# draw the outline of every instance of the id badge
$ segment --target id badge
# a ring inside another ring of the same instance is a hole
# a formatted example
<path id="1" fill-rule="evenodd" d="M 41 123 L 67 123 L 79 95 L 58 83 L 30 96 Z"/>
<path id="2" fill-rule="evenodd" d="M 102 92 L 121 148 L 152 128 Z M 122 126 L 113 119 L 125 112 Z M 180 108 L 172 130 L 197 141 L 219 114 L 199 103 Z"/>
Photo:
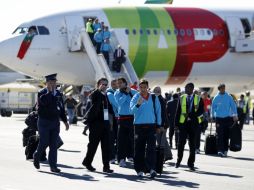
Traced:
<path id="1" fill-rule="evenodd" d="M 109 120 L 109 118 L 108 109 L 104 109 L 104 120 Z"/>

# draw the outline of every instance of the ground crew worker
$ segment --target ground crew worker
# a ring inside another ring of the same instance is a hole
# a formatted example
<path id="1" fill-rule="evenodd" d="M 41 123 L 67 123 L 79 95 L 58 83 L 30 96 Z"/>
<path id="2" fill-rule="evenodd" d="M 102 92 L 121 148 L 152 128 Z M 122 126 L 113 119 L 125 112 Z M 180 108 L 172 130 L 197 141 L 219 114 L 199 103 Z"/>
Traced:
<path id="1" fill-rule="evenodd" d="M 160 134 L 161 118 L 161 108 L 159 100 L 156 96 L 149 93 L 149 86 L 147 80 L 142 79 L 139 84 L 140 92 L 134 95 L 130 103 L 130 107 L 131 111 L 134 115 L 135 137 L 135 145 L 134 168 L 137 173 L 138 177 L 142 177 L 146 171 L 150 171 L 150 178 L 154 178 L 157 174 L 155 170 L 156 158 L 155 150 L 156 144 L 156 132 Z"/>
<path id="2" fill-rule="evenodd" d="M 237 109 L 237 113 L 238 115 L 240 128 L 243 129 L 244 122 L 246 117 L 247 107 L 246 102 L 244 98 L 244 96 L 245 95 L 241 94 L 237 104 L 238 104 Z"/>
<path id="3" fill-rule="evenodd" d="M 234 122 L 238 121 L 236 104 L 233 99 L 232 96 L 225 92 L 225 84 L 220 84 L 218 87 L 219 92 L 218 93 L 214 98 L 212 102 L 212 117 L 215 118 L 216 122 L 217 143 L 217 145 L 218 155 L 222 157 L 227 157 L 228 148 L 229 144 L 229 129 L 233 124 L 233 120 Z"/>
<path id="4" fill-rule="evenodd" d="M 127 80 L 124 78 L 118 78 L 118 84 L 119 88 L 115 93 L 115 99 L 118 105 L 118 110 L 119 116 L 118 121 L 119 125 L 118 130 L 118 139 L 117 137 L 118 145 L 117 151 L 118 157 L 118 162 L 120 167 L 126 167 L 126 163 L 125 161 L 126 157 L 129 161 L 133 161 L 134 153 L 134 136 L 133 117 L 133 113 L 130 112 L 130 102 L 132 98 L 137 92 L 136 90 L 132 89 L 128 86 Z"/>
<path id="5" fill-rule="evenodd" d="M 99 143 L 101 143 L 102 156 L 103 166 L 103 172 L 107 173 L 111 173 L 114 171 L 110 169 L 109 161 L 110 159 L 110 155 L 109 132 L 110 128 L 109 123 L 109 119 L 108 100 L 106 94 L 106 90 L 108 85 L 108 81 L 106 78 L 102 78 L 97 81 L 97 89 L 92 92 L 90 96 L 92 103 L 91 108 L 89 109 L 91 113 L 89 114 L 88 115 L 87 121 L 89 126 L 89 142 L 87 146 L 88 147 L 86 155 L 82 163 L 89 171 L 95 171 L 96 169 L 92 166 L 92 162 L 94 158 Z"/>
<path id="6" fill-rule="evenodd" d="M 87 23 L 86 24 L 86 31 L 88 34 L 90 38 L 92 43 L 94 44 L 94 30 L 92 24 L 92 19 L 88 19 Z"/>
<path id="7" fill-rule="evenodd" d="M 60 129 L 60 125 L 59 118 L 61 118 L 65 125 L 68 131 L 69 127 L 64 107 L 63 99 L 62 95 L 60 91 L 56 90 L 56 74 L 52 74 L 45 77 L 46 79 L 46 88 L 42 89 L 38 94 L 38 129 L 40 137 L 39 144 L 35 153 L 34 154 L 34 161 L 33 163 L 36 169 L 40 169 L 40 165 L 39 161 L 42 154 L 46 149 L 49 145 L 49 154 L 48 159 L 51 171 L 59 173 L 60 169 L 57 166 L 57 142 L 59 137 Z"/>
<path id="8" fill-rule="evenodd" d="M 184 148 L 186 143 L 187 137 L 189 141 L 189 153 L 190 151 L 189 158 L 187 164 L 189 168 L 191 171 L 195 171 L 195 169 L 194 165 L 195 159 L 196 137 L 198 128 L 200 123 L 199 118 L 203 113 L 204 107 L 202 99 L 197 95 L 193 93 L 194 88 L 194 84 L 192 83 L 188 83 L 185 87 L 185 92 L 182 96 L 181 94 L 180 100 L 178 106 L 176 117 L 176 125 L 179 129 L 178 156 L 177 161 L 175 167 L 177 168 L 179 167 L 183 157 Z"/>
<path id="9" fill-rule="evenodd" d="M 250 114 L 251 102 L 250 92 L 248 91 L 247 90 L 245 98 L 246 110 L 245 124 L 249 124 L 250 119 L 249 112 Z"/>

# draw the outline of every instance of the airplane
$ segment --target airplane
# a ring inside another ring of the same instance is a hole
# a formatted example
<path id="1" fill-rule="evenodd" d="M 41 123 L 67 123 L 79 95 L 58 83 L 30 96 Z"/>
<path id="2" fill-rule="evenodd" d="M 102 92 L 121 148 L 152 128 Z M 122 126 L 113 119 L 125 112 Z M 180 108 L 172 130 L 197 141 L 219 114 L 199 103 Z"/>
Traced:
<path id="1" fill-rule="evenodd" d="M 164 5 L 144 5 L 135 7 L 121 5 L 112 7 L 92 8 L 55 14 L 36 19 L 19 25 L 10 39 L 0 42 L 0 63 L 25 74 L 40 79 L 44 76 L 51 73 L 58 73 L 58 82 L 66 84 L 79 85 L 95 85 L 97 79 L 101 77 L 114 78 L 121 76 L 127 77 L 131 83 L 142 78 L 147 78 L 151 85 L 161 85 L 169 88 L 183 86 L 188 82 L 192 82 L 198 87 L 209 90 L 216 89 L 219 83 L 226 83 L 228 91 L 233 93 L 254 88 L 254 13 L 253 9 L 234 10 L 218 8 L 211 8 L 177 7 Z M 111 34 L 110 42 L 113 49 L 117 47 L 120 43 L 127 55 L 120 74 L 111 71 L 107 65 L 102 55 L 97 55 L 89 37 L 85 30 L 85 25 L 89 18 L 93 19 L 97 18 L 110 28 Z M 29 46 L 22 50 L 22 45 L 27 38 L 27 32 L 32 26 L 35 30 L 35 35 L 29 40 Z"/>
<path id="2" fill-rule="evenodd" d="M 17 80 L 25 80 L 27 77 L 26 76 L 12 70 L 5 66 L 1 64 L 0 65 L 0 85 L 3 84 L 9 83 L 13 82 Z"/>

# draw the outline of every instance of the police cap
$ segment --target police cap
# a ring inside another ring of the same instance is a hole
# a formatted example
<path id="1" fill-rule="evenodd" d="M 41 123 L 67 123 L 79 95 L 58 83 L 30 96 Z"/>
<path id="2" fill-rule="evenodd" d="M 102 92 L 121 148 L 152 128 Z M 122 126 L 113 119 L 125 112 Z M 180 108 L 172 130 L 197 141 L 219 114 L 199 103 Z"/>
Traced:
<path id="1" fill-rule="evenodd" d="M 56 81 L 57 79 L 56 80 L 57 73 L 53 74 L 52 74 L 45 76 L 46 82 L 51 81 Z"/>

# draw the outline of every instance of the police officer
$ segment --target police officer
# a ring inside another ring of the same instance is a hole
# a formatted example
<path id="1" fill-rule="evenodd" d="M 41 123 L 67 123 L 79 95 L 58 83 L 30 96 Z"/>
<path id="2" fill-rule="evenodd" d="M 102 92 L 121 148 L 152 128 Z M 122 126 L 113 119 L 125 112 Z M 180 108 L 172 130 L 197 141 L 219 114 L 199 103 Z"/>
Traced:
<path id="1" fill-rule="evenodd" d="M 59 174 L 60 170 L 57 166 L 57 143 L 59 136 L 60 129 L 60 125 L 59 118 L 61 118 L 64 123 L 67 131 L 69 127 L 66 116 L 64 107 L 62 95 L 60 91 L 56 90 L 56 74 L 50 74 L 52 75 L 45 76 L 46 80 L 46 88 L 42 89 L 38 94 L 38 129 L 40 137 L 39 144 L 35 153 L 34 154 L 34 161 L 33 163 L 36 169 L 40 169 L 40 164 L 39 162 L 41 155 L 46 149 L 49 145 L 49 154 L 48 159 L 51 171 Z"/>
<path id="2" fill-rule="evenodd" d="M 177 161 L 175 167 L 177 168 L 179 167 L 183 157 L 184 147 L 186 143 L 187 137 L 189 140 L 189 146 L 190 152 L 188 161 L 187 165 L 191 171 L 195 171 L 194 165 L 195 159 L 196 138 L 197 132 L 199 125 L 200 122 L 199 117 L 203 115 L 204 107 L 202 99 L 197 95 L 193 93 L 194 88 L 194 84 L 192 83 L 188 83 L 185 87 L 185 94 L 181 95 L 180 100 L 178 106 L 176 117 L 176 125 L 179 129 L 178 155 Z"/>

